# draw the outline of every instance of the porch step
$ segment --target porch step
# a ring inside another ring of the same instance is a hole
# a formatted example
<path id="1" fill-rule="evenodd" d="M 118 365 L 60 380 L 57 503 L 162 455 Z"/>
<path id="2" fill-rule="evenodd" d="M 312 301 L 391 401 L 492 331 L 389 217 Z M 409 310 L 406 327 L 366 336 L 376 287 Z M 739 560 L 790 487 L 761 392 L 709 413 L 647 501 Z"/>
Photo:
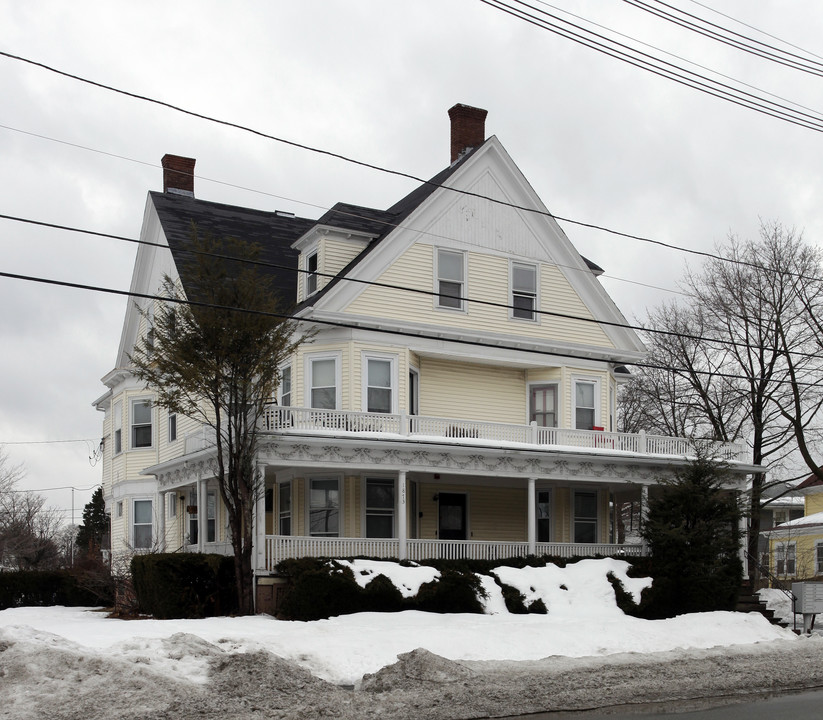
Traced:
<path id="1" fill-rule="evenodd" d="M 736 607 L 736 611 L 745 613 L 756 612 L 764 616 L 772 624 L 787 628 L 788 625 L 775 618 L 774 611 L 767 608 L 766 603 L 760 599 L 758 595 L 753 592 L 749 582 L 744 582 L 741 588 Z"/>

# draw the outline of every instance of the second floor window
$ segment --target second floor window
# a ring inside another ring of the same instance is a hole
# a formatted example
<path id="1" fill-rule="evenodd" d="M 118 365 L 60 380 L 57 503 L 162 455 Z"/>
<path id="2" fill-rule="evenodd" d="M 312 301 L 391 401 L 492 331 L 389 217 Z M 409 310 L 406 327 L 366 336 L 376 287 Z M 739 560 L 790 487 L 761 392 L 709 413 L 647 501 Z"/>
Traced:
<path id="1" fill-rule="evenodd" d="M 437 249 L 437 290 L 438 294 L 437 305 L 442 308 L 463 309 L 463 300 L 465 285 L 464 253 L 456 251 Z"/>
<path id="2" fill-rule="evenodd" d="M 122 402 L 118 402 L 114 404 L 113 413 L 113 436 L 114 446 L 113 450 L 114 454 L 118 454 L 122 452 L 122 424 L 123 420 L 122 415 Z"/>
<path id="3" fill-rule="evenodd" d="M 532 320 L 536 319 L 537 277 L 537 269 L 535 265 L 522 263 L 512 263 L 511 276 L 512 297 L 511 301 L 512 307 L 511 314 L 513 318 Z"/>
<path id="4" fill-rule="evenodd" d="M 390 360 L 368 358 L 367 363 L 367 412 L 384 413 L 392 413 L 392 364 Z"/>
<path id="5" fill-rule="evenodd" d="M 176 413 L 169 413 L 168 420 L 168 439 L 170 443 L 177 441 L 177 417 Z"/>
<path id="6" fill-rule="evenodd" d="M 530 421 L 534 421 L 538 426 L 545 427 L 557 427 L 557 384 L 550 384 L 548 385 L 537 385 L 531 387 L 530 410 Z"/>
<path id="7" fill-rule="evenodd" d="M 131 411 L 131 448 L 147 448 L 152 446 L 152 409 L 150 400 L 137 400 L 132 402 Z"/>
<path id="8" fill-rule="evenodd" d="M 313 359 L 310 364 L 311 370 L 311 407 L 321 409 L 336 409 L 336 397 L 337 393 L 336 382 L 336 364 L 334 358 L 326 359 Z"/>
<path id="9" fill-rule="evenodd" d="M 596 426 L 595 391 L 595 382 L 577 381 L 575 385 L 575 429 L 591 430 Z"/>
<path id="10" fill-rule="evenodd" d="M 280 385 L 279 389 L 280 393 L 280 405 L 286 407 L 291 406 L 292 380 L 292 370 L 290 365 L 281 369 Z"/>

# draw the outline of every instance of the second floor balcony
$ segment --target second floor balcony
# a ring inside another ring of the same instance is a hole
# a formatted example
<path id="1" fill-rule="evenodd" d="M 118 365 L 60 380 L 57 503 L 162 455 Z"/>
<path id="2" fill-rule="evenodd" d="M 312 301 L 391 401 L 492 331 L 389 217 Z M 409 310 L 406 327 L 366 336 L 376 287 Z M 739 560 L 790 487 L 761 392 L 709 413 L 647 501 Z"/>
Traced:
<path id="1" fill-rule="evenodd" d="M 418 415 L 369 413 L 296 407 L 271 406 L 263 418 L 262 431 L 280 434 L 295 434 L 336 437 L 376 437 L 398 439 L 408 438 L 417 441 L 445 442 L 482 447 L 497 446 L 533 448 L 569 448 L 608 454 L 689 457 L 695 454 L 694 442 L 690 439 L 652 435 L 644 433 L 623 433 L 538 426 L 535 422 L 520 425 L 515 424 Z M 726 462 L 746 462 L 748 452 L 745 443 L 729 443 L 711 442 L 709 446 L 710 454 Z"/>

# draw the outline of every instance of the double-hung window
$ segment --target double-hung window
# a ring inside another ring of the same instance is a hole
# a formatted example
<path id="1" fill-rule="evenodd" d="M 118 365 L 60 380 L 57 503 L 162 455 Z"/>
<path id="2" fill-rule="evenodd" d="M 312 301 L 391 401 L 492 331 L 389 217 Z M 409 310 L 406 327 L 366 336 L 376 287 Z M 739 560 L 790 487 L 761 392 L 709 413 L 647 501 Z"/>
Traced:
<path id="1" fill-rule="evenodd" d="M 575 429 L 591 430 L 596 426 L 596 383 L 589 381 L 578 381 L 574 382 L 575 404 Z"/>
<path id="2" fill-rule="evenodd" d="M 170 412 L 168 416 L 168 439 L 169 443 L 175 442 L 177 439 L 177 413 Z"/>
<path id="3" fill-rule="evenodd" d="M 438 295 L 437 302 L 438 307 L 462 310 L 464 306 L 463 299 L 465 292 L 465 256 L 464 252 L 441 249 L 437 249 L 437 291 Z"/>
<path id="4" fill-rule="evenodd" d="M 340 515 L 340 501 L 339 480 L 335 478 L 313 478 L 309 480 L 310 485 L 309 500 L 309 527 L 311 536 L 320 536 L 335 537 L 339 535 Z"/>
<path id="5" fill-rule="evenodd" d="M 278 487 L 278 535 L 291 536 L 291 481 L 280 483 Z"/>
<path id="6" fill-rule="evenodd" d="M 138 448 L 148 448 L 152 446 L 152 408 L 151 401 L 147 399 L 141 400 L 133 400 L 131 406 L 131 446 L 133 449 Z"/>
<path id="7" fill-rule="evenodd" d="M 366 538 L 390 538 L 394 536 L 395 481 L 391 479 L 383 479 L 367 478 L 366 483 L 366 505 L 365 509 L 366 519 Z"/>
<path id="8" fill-rule="evenodd" d="M 394 407 L 393 396 L 393 363 L 391 359 L 371 358 L 367 357 L 365 382 L 366 388 L 366 411 L 376 413 L 391 413 Z"/>
<path id="9" fill-rule="evenodd" d="M 307 273 L 305 277 L 306 291 L 306 295 L 307 297 L 315 293 L 318 288 L 318 278 L 317 274 L 318 268 L 318 253 L 315 252 L 307 257 L 306 266 Z"/>
<path id="10" fill-rule="evenodd" d="M 122 402 L 118 401 L 113 405 L 113 445 L 114 443 L 113 452 L 114 454 L 118 454 L 122 452 L 122 424 L 123 420 L 122 413 Z"/>
<path id="11" fill-rule="evenodd" d="M 537 298 L 537 266 L 532 264 L 513 262 L 511 266 L 511 287 L 512 291 L 511 302 L 511 317 L 529 320 L 536 320 Z"/>
<path id="12" fill-rule="evenodd" d="M 573 500 L 574 522 L 574 543 L 597 543 L 597 493 L 593 491 L 576 491 Z"/>
<path id="13" fill-rule="evenodd" d="M 776 566 L 776 575 L 780 576 L 782 575 L 793 576 L 796 572 L 796 547 L 795 543 L 784 543 L 777 545 L 775 554 Z"/>
<path id="14" fill-rule="evenodd" d="M 310 407 L 320 409 L 337 409 L 337 375 L 336 360 L 332 358 L 310 358 Z"/>
<path id="15" fill-rule="evenodd" d="M 152 545 L 152 500 L 149 499 L 145 500 L 133 500 L 132 529 L 132 542 L 134 549 L 149 549 Z"/>
<path id="16" fill-rule="evenodd" d="M 282 368 L 280 372 L 280 383 L 279 387 L 280 401 L 279 405 L 286 407 L 291 406 L 292 382 L 292 369 L 290 365 Z"/>

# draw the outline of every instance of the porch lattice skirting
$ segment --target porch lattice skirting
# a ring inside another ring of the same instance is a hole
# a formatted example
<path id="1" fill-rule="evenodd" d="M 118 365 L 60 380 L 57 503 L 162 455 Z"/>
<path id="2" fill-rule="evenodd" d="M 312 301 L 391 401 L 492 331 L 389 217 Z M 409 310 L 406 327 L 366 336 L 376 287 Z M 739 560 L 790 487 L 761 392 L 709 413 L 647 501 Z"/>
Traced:
<path id="1" fill-rule="evenodd" d="M 382 539 L 293 536 L 265 536 L 264 557 L 259 559 L 258 568 L 265 571 L 272 571 L 277 563 L 285 559 L 304 557 L 347 557 L 360 556 L 395 559 L 399 557 L 400 541 L 395 538 Z M 417 561 L 428 559 L 459 559 L 500 560 L 529 554 L 529 542 L 498 542 L 407 539 L 406 544 L 406 555 L 408 560 Z M 536 555 L 550 555 L 563 558 L 605 556 L 638 557 L 645 553 L 642 545 L 598 543 L 591 544 L 571 543 L 536 543 Z"/>

